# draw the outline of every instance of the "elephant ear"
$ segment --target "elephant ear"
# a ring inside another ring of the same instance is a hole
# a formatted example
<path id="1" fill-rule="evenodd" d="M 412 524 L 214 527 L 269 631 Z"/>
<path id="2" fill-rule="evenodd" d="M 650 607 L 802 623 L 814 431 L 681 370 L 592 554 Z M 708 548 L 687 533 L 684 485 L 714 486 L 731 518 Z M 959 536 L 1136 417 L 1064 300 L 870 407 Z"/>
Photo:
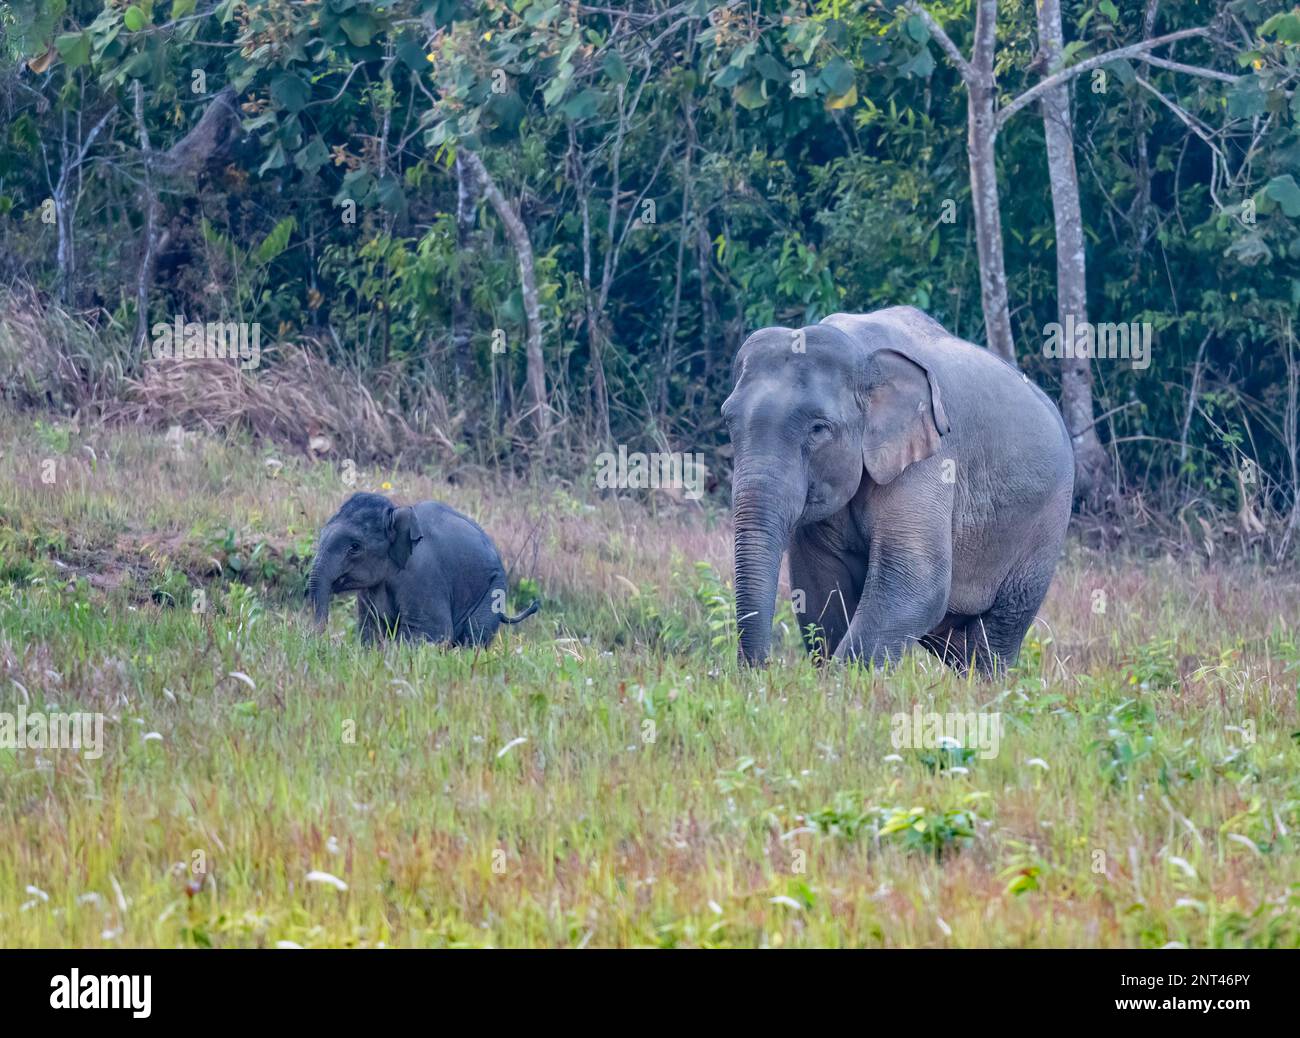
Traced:
<path id="1" fill-rule="evenodd" d="M 413 507 L 393 507 L 389 510 L 387 524 L 387 533 L 389 544 L 389 556 L 399 569 L 404 568 L 414 546 L 424 536 Z"/>
<path id="2" fill-rule="evenodd" d="M 881 485 L 890 483 L 910 465 L 932 456 L 940 448 L 940 438 L 950 427 L 935 376 L 927 368 L 897 351 L 882 348 L 869 355 L 865 377 L 865 424 L 862 449 L 865 468 L 874 482 Z"/>

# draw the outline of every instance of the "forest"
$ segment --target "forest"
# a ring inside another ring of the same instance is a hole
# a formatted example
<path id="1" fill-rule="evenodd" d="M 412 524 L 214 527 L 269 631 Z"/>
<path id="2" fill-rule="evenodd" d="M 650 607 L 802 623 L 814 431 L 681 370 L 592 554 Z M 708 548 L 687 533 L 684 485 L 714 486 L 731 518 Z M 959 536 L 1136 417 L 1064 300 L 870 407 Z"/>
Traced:
<path id="1" fill-rule="evenodd" d="M 1293 547 L 1299 517 L 1295 313 L 1300 302 L 1300 101 L 1296 93 L 1300 15 L 1282 3 L 942 3 L 653 1 L 611 6 L 541 0 L 107 3 L 57 0 L 4 7 L 4 147 L 0 151 L 0 277 L 15 321 L 52 307 L 67 319 L 43 351 L 7 343 L 6 396 L 162 425 L 181 419 L 322 444 L 356 460 L 403 455 L 517 473 L 538 467 L 590 484 L 596 454 L 613 446 L 704 455 L 713 487 L 726 485 L 728 450 L 718 414 L 737 346 L 753 329 L 908 303 L 1018 365 L 1059 402 L 1075 443 L 1080 510 L 1112 517 L 1093 529 L 1102 538 L 1147 533 L 1213 551 L 1217 542 L 1280 559 Z M 181 372 L 153 362 L 153 327 L 174 322 L 239 322 L 259 326 L 261 395 L 220 370 Z M 364 387 L 364 407 L 346 401 L 351 384 Z"/>

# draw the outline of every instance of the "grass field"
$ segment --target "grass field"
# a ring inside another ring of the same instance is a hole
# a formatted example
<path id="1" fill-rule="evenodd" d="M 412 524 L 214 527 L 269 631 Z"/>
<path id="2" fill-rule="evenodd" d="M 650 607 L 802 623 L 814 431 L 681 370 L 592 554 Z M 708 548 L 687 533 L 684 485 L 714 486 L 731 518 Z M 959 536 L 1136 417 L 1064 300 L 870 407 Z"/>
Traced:
<path id="1" fill-rule="evenodd" d="M 0 414 L 0 711 L 85 710 L 106 715 L 101 758 L 71 750 L 0 749 L 0 944 L 7 946 L 1164 946 L 1300 946 L 1300 748 L 1296 744 L 1300 598 L 1297 575 L 1185 560 L 1109 561 L 1072 546 L 1015 672 L 996 684 L 960 678 L 918 652 L 891 674 L 812 667 L 801 654 L 787 605 L 775 664 L 762 673 L 739 672 L 734 662 L 726 511 L 601 497 L 553 484 L 505 489 L 485 478 L 449 484 L 435 473 L 358 469 L 355 487 L 344 486 L 337 464 L 214 439 L 89 430 Z M 524 584 L 511 607 L 540 591 L 544 610 L 479 654 L 404 647 L 365 652 L 355 643 L 350 603 L 339 602 L 326 636 L 314 635 L 300 597 L 313 534 L 351 489 L 381 490 L 402 501 L 438 497 L 479 518 Z M 921 711 L 1000 714 L 998 753 L 893 746 L 893 716 Z"/>

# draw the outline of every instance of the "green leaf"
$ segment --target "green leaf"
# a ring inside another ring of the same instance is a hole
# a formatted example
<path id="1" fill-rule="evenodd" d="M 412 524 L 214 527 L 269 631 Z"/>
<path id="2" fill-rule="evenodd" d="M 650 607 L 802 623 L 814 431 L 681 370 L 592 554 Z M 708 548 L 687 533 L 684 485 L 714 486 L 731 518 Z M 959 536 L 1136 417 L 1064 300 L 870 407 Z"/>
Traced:
<path id="1" fill-rule="evenodd" d="M 603 95 L 591 88 L 583 90 L 561 106 L 560 111 L 566 116 L 575 120 L 580 120 L 597 115 Z"/>
<path id="2" fill-rule="evenodd" d="M 69 69 L 74 69 L 87 63 L 89 59 L 91 46 L 91 40 L 88 34 L 83 33 L 68 34 L 58 37 L 54 43 L 61 57 Z"/>
<path id="3" fill-rule="evenodd" d="M 306 146 L 296 153 L 294 160 L 295 166 L 306 172 L 315 172 L 329 160 L 329 152 L 319 136 L 313 136 Z"/>
<path id="4" fill-rule="evenodd" d="M 277 115 L 273 110 L 268 110 L 248 120 L 242 122 L 242 129 L 248 134 L 267 126 L 274 126 L 277 122 Z"/>
<path id="5" fill-rule="evenodd" d="M 389 212 L 395 214 L 400 214 L 406 207 L 406 197 L 397 178 L 390 176 L 385 176 L 377 182 L 377 195 L 381 206 Z"/>
<path id="6" fill-rule="evenodd" d="M 1290 218 L 1300 217 L 1300 187 L 1290 173 L 1273 178 L 1266 186 L 1264 191 L 1270 198 L 1279 203 L 1284 214 Z"/>
<path id="7" fill-rule="evenodd" d="M 602 69 L 607 77 L 616 84 L 626 84 L 629 80 L 629 71 L 621 55 L 614 51 L 609 51 L 602 63 Z"/>
<path id="8" fill-rule="evenodd" d="M 914 76 L 918 78 L 926 78 L 931 75 L 935 68 L 935 63 L 927 47 L 921 50 L 911 59 L 902 65 L 899 70 L 901 74 Z"/>
<path id="9" fill-rule="evenodd" d="M 139 7 L 132 5 L 125 10 L 123 17 L 123 22 L 128 31 L 135 32 L 141 31 L 147 23 L 147 19 L 144 13 Z"/>
<path id="10" fill-rule="evenodd" d="M 827 65 L 820 75 L 820 79 L 825 86 L 828 94 L 832 96 L 839 96 L 847 93 L 850 88 L 854 86 L 856 77 L 852 68 L 844 58 L 836 56 Z"/>
<path id="11" fill-rule="evenodd" d="M 892 52 L 890 45 L 884 39 L 870 39 L 863 42 L 858 53 L 861 60 L 865 65 L 873 65 L 880 64 L 888 60 Z"/>
<path id="12" fill-rule="evenodd" d="M 759 108 L 765 105 L 768 99 L 764 94 L 762 88 L 762 80 L 750 78 L 734 89 L 733 95 L 737 103 L 743 107 L 751 110 Z"/>
<path id="13" fill-rule="evenodd" d="M 303 144 L 303 129 L 301 120 L 296 116 L 291 115 L 280 121 L 276 138 L 284 147 L 287 152 L 296 152 Z"/>
<path id="14" fill-rule="evenodd" d="M 1122 85 L 1131 86 L 1136 83 L 1136 74 L 1131 63 L 1126 59 L 1118 59 L 1107 63 L 1103 67 L 1117 78 Z"/>
<path id="15" fill-rule="evenodd" d="M 1098 6 L 1101 12 L 1113 23 L 1118 24 L 1120 20 L 1119 12 L 1112 0 L 1101 0 Z"/>
<path id="16" fill-rule="evenodd" d="M 1230 88 L 1228 94 L 1228 111 L 1233 118 L 1252 118 L 1265 112 L 1267 104 L 1267 97 L 1256 76 L 1245 76 Z"/>
<path id="17" fill-rule="evenodd" d="M 397 57 L 407 66 L 409 70 L 418 74 L 428 66 L 427 56 L 424 48 L 418 41 L 408 38 L 399 43 L 396 50 Z"/>
<path id="18" fill-rule="evenodd" d="M 548 84 L 543 91 L 543 103 L 548 109 L 558 101 L 564 94 L 569 86 L 571 76 L 555 76 Z"/>
<path id="19" fill-rule="evenodd" d="M 266 265 L 280 255 L 288 245 L 291 236 L 296 227 L 296 218 L 291 215 L 280 220 L 251 254 L 252 260 L 259 265 Z"/>
<path id="20" fill-rule="evenodd" d="M 816 50 L 826 33 L 826 25 L 820 22 L 802 22 L 786 32 L 791 43 L 799 49 L 804 64 L 810 63 Z"/>
<path id="21" fill-rule="evenodd" d="M 119 82 L 122 77 L 131 78 L 140 78 L 148 74 L 154 53 L 147 49 L 142 49 L 128 59 L 119 71 Z"/>
<path id="22" fill-rule="evenodd" d="M 766 79 L 778 82 L 788 81 L 789 77 L 788 71 L 782 63 L 769 54 L 763 54 L 755 61 L 754 66 L 759 73 Z"/>
<path id="23" fill-rule="evenodd" d="M 1061 58 L 1061 67 L 1065 67 L 1074 63 L 1075 56 L 1084 50 L 1090 45 L 1088 40 L 1074 40 L 1064 46 Z"/>
<path id="24" fill-rule="evenodd" d="M 735 85 L 743 79 L 744 73 L 743 69 L 729 65 L 715 77 L 714 85 L 720 89 L 724 89 Z"/>
<path id="25" fill-rule="evenodd" d="M 340 25 L 353 45 L 359 47 L 365 47 L 370 44 L 375 26 L 371 18 L 365 15 L 348 15 L 340 20 Z"/>
<path id="26" fill-rule="evenodd" d="M 743 69 L 750 59 L 757 52 L 757 42 L 752 41 L 739 48 L 734 52 L 729 60 L 729 64 L 734 67 Z"/>
<path id="27" fill-rule="evenodd" d="M 336 206 L 346 199 L 350 199 L 360 204 L 367 204 L 374 189 L 375 179 L 371 173 L 364 169 L 357 169 L 349 172 L 345 175 L 339 190 L 332 201 Z"/>
<path id="28" fill-rule="evenodd" d="M 906 21 L 905 26 L 907 33 L 913 40 L 919 44 L 924 44 L 930 39 L 930 33 L 923 19 L 918 15 L 910 15 Z"/>
<path id="29" fill-rule="evenodd" d="M 273 147 L 265 160 L 259 168 L 259 175 L 262 175 L 269 171 L 281 168 L 285 165 L 285 155 L 282 146 L 277 143 Z"/>
<path id="30" fill-rule="evenodd" d="M 310 86 L 294 73 L 283 73 L 271 82 L 270 95 L 280 107 L 295 114 L 303 109 L 310 97 Z"/>
<path id="31" fill-rule="evenodd" d="M 1295 44 L 1300 42 L 1300 12 L 1293 11 L 1275 14 L 1263 23 L 1259 30 L 1261 36 L 1275 36 L 1279 42 Z"/>

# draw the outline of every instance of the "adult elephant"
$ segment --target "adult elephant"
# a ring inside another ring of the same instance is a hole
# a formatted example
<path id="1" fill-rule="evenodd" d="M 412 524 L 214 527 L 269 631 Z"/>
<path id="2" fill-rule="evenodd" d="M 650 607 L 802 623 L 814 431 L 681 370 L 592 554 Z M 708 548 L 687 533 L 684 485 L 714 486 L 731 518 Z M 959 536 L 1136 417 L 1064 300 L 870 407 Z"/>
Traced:
<path id="1" fill-rule="evenodd" d="M 733 364 L 734 389 L 722 408 L 734 447 L 733 506 L 737 611 L 741 661 L 761 665 L 768 657 L 780 562 L 788 548 L 795 611 L 809 652 L 882 664 L 897 661 L 908 646 L 919 641 L 957 669 L 991 674 L 1015 662 L 1024 636 L 1048 590 L 1064 541 L 1071 507 L 1074 466 L 1069 436 L 1056 406 L 1025 375 L 986 350 L 960 340 L 918 309 L 900 306 L 864 315 L 836 314 L 803 329 L 766 328 L 747 338 Z"/>

